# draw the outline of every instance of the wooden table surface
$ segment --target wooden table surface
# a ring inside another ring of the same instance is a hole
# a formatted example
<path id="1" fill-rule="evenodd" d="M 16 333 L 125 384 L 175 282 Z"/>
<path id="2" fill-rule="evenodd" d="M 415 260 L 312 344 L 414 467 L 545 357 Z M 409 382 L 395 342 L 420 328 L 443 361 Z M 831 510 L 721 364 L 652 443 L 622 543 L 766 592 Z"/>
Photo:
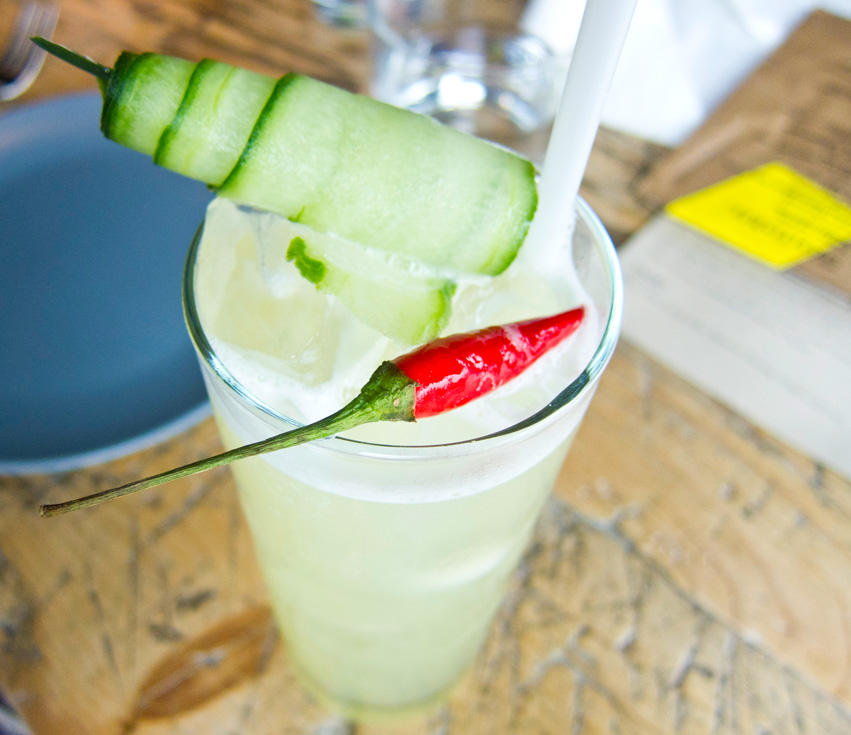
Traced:
<path id="1" fill-rule="evenodd" d="M 220 446 L 211 421 L 152 449 L 100 466 L 59 476 L 0 477 L 0 689 L 20 709 L 37 735 L 285 734 L 511 735 L 690 733 L 851 733 L 851 485 L 693 388 L 630 345 L 622 343 L 603 379 L 525 562 L 476 665 L 446 706 L 431 715 L 380 728 L 346 725 L 318 707 L 295 683 L 284 646 L 274 634 L 267 603 L 229 473 L 224 469 L 84 512 L 46 521 L 37 517 L 37 504 L 86 494 L 213 453 Z M 335 31 L 314 21 L 307 0 L 64 0 L 55 38 L 109 64 L 121 49 L 154 50 L 196 58 L 212 56 L 273 74 L 294 70 L 360 90 L 368 68 L 364 34 Z M 604 130 L 598 137 L 583 190 L 619 242 L 643 223 L 649 213 L 635 195 L 635 184 L 663 149 Z M 51 60 L 23 101 L 94 87 L 89 77 Z M 10 26 L 12 0 L 0 0 L 0 24 Z"/>

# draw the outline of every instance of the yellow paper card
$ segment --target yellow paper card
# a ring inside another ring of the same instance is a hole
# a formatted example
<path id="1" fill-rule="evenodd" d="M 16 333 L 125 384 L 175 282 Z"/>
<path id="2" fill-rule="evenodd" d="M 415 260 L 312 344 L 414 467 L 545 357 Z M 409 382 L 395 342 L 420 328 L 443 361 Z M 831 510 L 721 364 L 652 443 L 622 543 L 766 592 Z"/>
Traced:
<path id="1" fill-rule="evenodd" d="M 786 269 L 851 239 L 851 207 L 828 191 L 781 163 L 773 162 L 673 201 L 665 209 L 667 214 L 711 236 L 776 269 Z"/>

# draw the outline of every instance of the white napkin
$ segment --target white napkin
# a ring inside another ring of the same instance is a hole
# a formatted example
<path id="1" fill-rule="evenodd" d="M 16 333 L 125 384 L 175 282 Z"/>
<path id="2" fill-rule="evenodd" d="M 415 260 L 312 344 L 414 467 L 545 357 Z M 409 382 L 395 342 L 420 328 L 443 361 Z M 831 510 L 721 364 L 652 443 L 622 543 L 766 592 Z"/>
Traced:
<path id="1" fill-rule="evenodd" d="M 677 145 L 687 138 L 719 103 L 812 11 L 819 7 L 846 18 L 851 18 L 851 0 L 674 0 L 639 0 L 602 117 L 602 124 L 666 145 Z M 546 41 L 558 55 L 569 55 L 577 34 L 584 0 L 531 0 L 525 11 L 522 26 L 525 31 Z"/>

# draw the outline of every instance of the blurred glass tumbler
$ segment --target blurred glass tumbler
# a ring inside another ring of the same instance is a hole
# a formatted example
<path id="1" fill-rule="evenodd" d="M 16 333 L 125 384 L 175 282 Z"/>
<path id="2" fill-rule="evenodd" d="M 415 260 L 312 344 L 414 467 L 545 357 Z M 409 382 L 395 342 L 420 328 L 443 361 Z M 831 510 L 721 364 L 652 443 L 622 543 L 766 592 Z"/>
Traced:
<path id="1" fill-rule="evenodd" d="M 311 5 L 315 16 L 321 21 L 330 25 L 345 28 L 360 28 L 366 24 L 366 0 L 311 0 Z"/>
<path id="2" fill-rule="evenodd" d="M 373 67 L 370 92 L 377 99 L 430 116 L 461 130 L 493 141 L 520 152 L 535 161 L 542 159 L 569 58 L 557 56 L 544 41 L 522 30 L 528 8 L 526 1 L 490 0 L 367 0 L 368 16 L 372 32 Z"/>

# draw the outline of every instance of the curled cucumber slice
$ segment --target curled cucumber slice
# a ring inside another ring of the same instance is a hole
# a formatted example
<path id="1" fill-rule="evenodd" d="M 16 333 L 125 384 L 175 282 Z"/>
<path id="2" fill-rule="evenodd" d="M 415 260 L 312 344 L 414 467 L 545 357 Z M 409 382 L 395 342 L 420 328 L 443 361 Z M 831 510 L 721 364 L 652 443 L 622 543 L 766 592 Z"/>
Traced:
<path id="1" fill-rule="evenodd" d="M 104 95 L 102 129 L 107 138 L 154 157 L 157 163 L 218 188 L 218 193 L 241 203 L 268 210 L 351 243 L 407 258 L 447 272 L 497 275 L 506 269 L 518 252 L 538 203 L 533 164 L 510 152 L 426 118 L 297 74 L 276 80 L 208 59 L 197 64 L 167 55 L 122 53 L 112 70 L 42 38 L 38 44 L 99 78 Z"/>

